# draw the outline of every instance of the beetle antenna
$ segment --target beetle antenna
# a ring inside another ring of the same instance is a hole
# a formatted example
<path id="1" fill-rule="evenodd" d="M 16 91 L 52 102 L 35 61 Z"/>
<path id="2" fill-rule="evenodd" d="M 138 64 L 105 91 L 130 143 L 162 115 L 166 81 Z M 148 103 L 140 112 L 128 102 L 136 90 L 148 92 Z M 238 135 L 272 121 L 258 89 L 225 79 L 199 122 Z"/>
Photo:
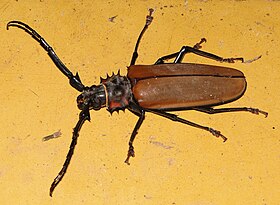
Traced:
<path id="1" fill-rule="evenodd" d="M 7 25 L 7 30 L 12 26 L 22 29 L 33 37 L 36 41 L 40 43 L 40 44 L 48 53 L 48 54 L 53 61 L 57 67 L 64 75 L 68 77 L 70 85 L 77 90 L 81 92 L 83 91 L 85 87 L 82 83 L 78 74 L 77 72 L 75 76 L 73 74 L 64 64 L 59 58 L 56 54 L 52 48 L 41 36 L 41 35 L 36 32 L 36 31 L 26 24 L 22 22 L 18 21 L 10 21 Z"/>

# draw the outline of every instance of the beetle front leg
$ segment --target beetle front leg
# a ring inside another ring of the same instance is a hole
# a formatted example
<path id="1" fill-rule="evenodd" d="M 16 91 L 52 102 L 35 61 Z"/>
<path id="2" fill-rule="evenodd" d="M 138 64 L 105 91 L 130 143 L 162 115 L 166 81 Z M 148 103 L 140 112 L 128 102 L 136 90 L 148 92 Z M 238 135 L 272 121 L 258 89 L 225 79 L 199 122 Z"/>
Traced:
<path id="1" fill-rule="evenodd" d="M 52 198 L 52 194 L 54 190 L 64 176 L 66 172 L 72 157 L 74 152 L 75 147 L 77 143 L 77 139 L 79 135 L 79 132 L 82 126 L 86 120 L 90 121 L 90 116 L 89 111 L 90 110 L 86 109 L 82 111 L 81 112 L 79 116 L 79 120 L 76 125 L 73 131 L 73 135 L 71 144 L 65 161 L 62 168 L 56 177 L 51 185 L 49 194 Z"/>
<path id="2" fill-rule="evenodd" d="M 56 54 L 52 48 L 36 31 L 26 24 L 22 22 L 18 21 L 10 21 L 7 25 L 7 30 L 8 30 L 10 26 L 18 27 L 18 28 L 22 29 L 32 36 L 36 41 L 40 43 L 40 44 L 48 53 L 48 54 L 53 61 L 57 67 L 64 75 L 68 77 L 70 85 L 77 90 L 81 92 L 83 91 L 85 87 L 82 83 L 78 74 L 77 72 L 75 76 L 72 73 L 64 64 L 59 58 Z"/>
<path id="3" fill-rule="evenodd" d="M 135 63 L 138 57 L 138 48 L 141 40 L 143 36 L 143 35 L 147 29 L 148 27 L 151 23 L 153 19 L 152 15 L 154 11 L 155 10 L 151 8 L 149 9 L 149 13 L 146 17 L 146 21 L 144 26 L 137 40 L 134 50 L 131 61 L 130 66 L 133 65 L 135 65 Z"/>
<path id="4" fill-rule="evenodd" d="M 242 111 L 248 112 L 259 115 L 259 114 L 263 114 L 266 118 L 268 115 L 268 113 L 257 108 L 239 107 L 241 108 L 217 108 L 217 109 L 205 107 L 200 107 L 196 108 L 191 108 L 194 110 L 202 112 L 209 114 L 214 114 L 228 112 L 244 112 Z"/>
<path id="5" fill-rule="evenodd" d="M 135 104 L 129 108 L 128 109 L 132 112 L 138 116 L 139 116 L 139 118 L 135 126 L 130 138 L 129 143 L 129 148 L 126 160 L 125 161 L 126 164 L 130 165 L 129 161 L 130 157 L 135 157 L 134 147 L 133 146 L 133 142 L 135 138 L 138 133 L 138 131 L 143 122 L 145 118 L 145 111 Z"/>
<path id="6" fill-rule="evenodd" d="M 173 121 L 179 122 L 185 124 L 201 129 L 205 130 L 209 132 L 216 137 L 220 137 L 223 139 L 224 143 L 227 139 L 223 134 L 222 136 L 221 132 L 212 128 L 200 125 L 195 123 L 181 118 L 174 114 L 169 113 L 159 110 L 147 110 L 145 111 L 151 112 L 158 115 L 169 119 Z"/>

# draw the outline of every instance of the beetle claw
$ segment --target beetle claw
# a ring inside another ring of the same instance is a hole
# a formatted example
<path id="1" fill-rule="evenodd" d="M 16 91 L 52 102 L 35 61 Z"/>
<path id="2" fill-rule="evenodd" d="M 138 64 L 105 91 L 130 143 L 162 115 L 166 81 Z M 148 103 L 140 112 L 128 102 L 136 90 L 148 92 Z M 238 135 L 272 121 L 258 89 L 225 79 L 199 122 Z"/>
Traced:
<path id="1" fill-rule="evenodd" d="M 258 111 L 258 115 L 259 113 L 264 115 L 265 117 L 265 119 L 268 115 L 268 113 L 264 111 L 257 109 Z"/>
<path id="2" fill-rule="evenodd" d="M 226 142 L 227 140 L 227 138 L 226 137 L 222 135 L 221 137 L 223 138 L 223 142 Z"/>
<path id="3" fill-rule="evenodd" d="M 261 111 L 260 109 L 260 113 L 266 116 L 265 117 L 265 118 L 268 117 L 268 113 L 264 111 Z"/>

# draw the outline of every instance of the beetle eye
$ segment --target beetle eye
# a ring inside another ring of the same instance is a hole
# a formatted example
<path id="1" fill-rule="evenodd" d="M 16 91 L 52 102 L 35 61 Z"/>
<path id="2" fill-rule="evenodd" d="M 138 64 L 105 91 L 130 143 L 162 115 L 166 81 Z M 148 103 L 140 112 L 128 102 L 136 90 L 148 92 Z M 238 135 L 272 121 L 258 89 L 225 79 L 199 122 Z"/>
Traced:
<path id="1" fill-rule="evenodd" d="M 84 97 L 83 98 L 82 94 L 78 96 L 77 99 L 77 105 L 80 110 L 83 110 L 85 107 L 86 103 Z"/>

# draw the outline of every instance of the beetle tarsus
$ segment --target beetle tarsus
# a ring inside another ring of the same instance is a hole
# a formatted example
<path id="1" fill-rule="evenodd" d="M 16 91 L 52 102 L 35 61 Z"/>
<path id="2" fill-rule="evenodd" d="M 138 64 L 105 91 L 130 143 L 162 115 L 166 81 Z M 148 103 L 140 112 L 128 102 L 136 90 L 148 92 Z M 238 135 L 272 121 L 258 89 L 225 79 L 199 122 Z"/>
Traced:
<path id="1" fill-rule="evenodd" d="M 154 13 L 154 9 L 152 8 L 150 8 L 149 11 L 149 15 L 146 16 L 146 24 L 144 25 L 149 26 L 151 24 L 153 19 L 152 14 Z"/>
<path id="2" fill-rule="evenodd" d="M 202 48 L 201 44 L 204 43 L 208 42 L 207 41 L 206 38 L 201 38 L 200 42 L 195 44 L 193 47 L 194 49 L 198 49 Z"/>
<path id="3" fill-rule="evenodd" d="M 268 113 L 257 108 L 248 108 L 248 111 L 254 114 L 258 114 L 256 115 L 263 114 L 266 118 L 268 115 Z"/>
<path id="4" fill-rule="evenodd" d="M 213 135 L 218 138 L 221 137 L 223 140 L 223 142 L 226 142 L 227 138 L 223 135 L 222 136 L 221 132 L 212 128 L 209 128 L 209 132 Z"/>
<path id="5" fill-rule="evenodd" d="M 130 165 L 129 159 L 131 158 L 129 157 L 135 157 L 134 147 L 132 146 L 130 146 L 128 152 L 127 157 L 125 161 L 126 164 Z"/>
<path id="6" fill-rule="evenodd" d="M 246 60 L 245 59 L 243 63 L 247 64 L 250 63 L 251 63 L 261 58 L 263 56 L 261 55 L 259 56 L 258 56 L 252 59 Z"/>
<path id="7" fill-rule="evenodd" d="M 240 57 L 236 58 L 227 58 L 221 59 L 221 62 L 231 63 L 235 63 L 235 61 L 241 61 L 241 63 L 244 63 L 244 58 Z"/>

